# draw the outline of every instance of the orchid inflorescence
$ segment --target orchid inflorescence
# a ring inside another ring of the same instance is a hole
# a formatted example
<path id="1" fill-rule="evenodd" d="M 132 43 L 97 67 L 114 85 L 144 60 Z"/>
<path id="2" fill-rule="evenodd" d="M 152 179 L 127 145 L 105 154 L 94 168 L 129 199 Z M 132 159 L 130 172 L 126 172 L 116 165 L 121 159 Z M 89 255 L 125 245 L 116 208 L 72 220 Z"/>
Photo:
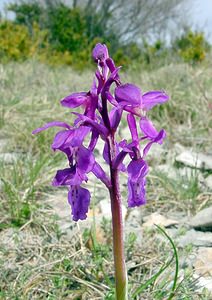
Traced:
<path id="1" fill-rule="evenodd" d="M 88 173 L 92 173 L 105 184 L 109 191 L 111 202 L 112 223 L 113 231 L 113 246 L 116 288 L 116 300 L 128 300 L 128 294 L 127 273 L 124 255 L 124 235 L 121 200 L 121 196 L 119 186 L 119 172 L 127 172 L 128 176 L 128 206 L 133 207 L 142 205 L 146 203 L 145 187 L 148 170 L 148 165 L 145 159 L 153 143 L 162 144 L 166 134 L 163 129 L 158 132 L 152 123 L 147 117 L 147 112 L 156 105 L 166 102 L 168 98 L 167 94 L 162 91 L 152 91 L 142 94 L 141 90 L 133 84 L 129 83 L 122 83 L 119 74 L 120 67 L 116 67 L 113 60 L 109 56 L 107 47 L 103 44 L 98 43 L 94 48 L 92 54 L 93 58 L 97 65 L 97 68 L 93 82 L 89 91 L 85 92 L 74 93 L 61 100 L 61 105 L 73 109 L 82 106 L 84 109 L 84 113 L 72 112 L 76 117 L 72 126 L 64 122 L 56 121 L 51 122 L 33 131 L 33 133 L 37 133 L 54 126 L 62 127 L 63 129 L 57 133 L 52 144 L 53 151 L 59 150 L 68 157 L 69 167 L 62 170 L 58 170 L 53 180 L 53 186 L 69 186 L 68 199 L 71 206 L 72 214 L 74 221 L 82 220 L 86 219 L 90 201 L 90 191 L 81 185 L 88 180 Z M 127 112 L 127 121 L 131 136 L 130 142 L 125 139 L 117 141 L 117 130 L 120 124 L 122 117 Z M 109 166 L 110 174 L 105 171 L 95 158 L 94 152 L 100 137 L 103 141 L 104 145 L 103 152 L 103 157 L 105 161 Z M 130 162 L 126 165 L 124 161 L 127 155 Z M 142 134 L 138 133 L 137 127 L 138 122 Z M 141 143 L 144 143 L 143 149 L 139 148 Z M 112 91 L 112 85 L 116 85 L 113 93 Z"/>
<path id="2" fill-rule="evenodd" d="M 42 127 L 33 131 L 34 134 L 54 126 L 62 127 L 62 130 L 57 133 L 52 144 L 52 149 L 61 151 L 66 155 L 69 163 L 69 167 L 62 170 L 58 170 L 53 180 L 53 186 L 69 186 L 68 199 L 71 206 L 74 221 L 82 220 L 86 219 L 90 201 L 90 191 L 81 185 L 88 180 L 88 173 L 92 172 L 97 178 L 101 180 L 110 191 L 113 183 L 111 176 L 106 173 L 94 157 L 94 150 L 100 137 L 104 142 L 103 157 L 105 161 L 110 167 L 110 171 L 115 170 L 119 172 L 127 172 L 128 176 L 128 206 L 133 207 L 142 205 L 146 203 L 145 188 L 148 165 L 145 159 L 150 148 L 153 143 L 157 143 L 162 144 L 166 134 L 163 129 L 158 132 L 150 120 L 147 118 L 146 113 L 156 105 L 166 102 L 168 98 L 167 94 L 162 91 L 152 91 L 142 94 L 141 90 L 134 84 L 122 82 L 119 75 L 120 67 L 116 67 L 113 60 L 109 56 L 107 47 L 103 44 L 98 43 L 93 50 L 92 55 L 97 67 L 92 85 L 88 92 L 73 93 L 61 100 L 61 105 L 69 108 L 74 109 L 80 106 L 84 108 L 84 113 L 73 112 L 76 118 L 72 126 L 63 122 L 55 121 L 48 123 Z M 125 111 L 127 114 L 127 121 L 131 135 L 131 141 L 124 140 L 117 141 L 117 130 Z M 124 160 L 128 154 L 130 160 L 129 164 L 125 167 Z M 140 147 L 141 142 L 146 142 L 142 150 Z M 115 85 L 114 94 L 111 90 L 112 85 Z M 137 123 L 139 124 L 141 133 L 138 132 Z"/>

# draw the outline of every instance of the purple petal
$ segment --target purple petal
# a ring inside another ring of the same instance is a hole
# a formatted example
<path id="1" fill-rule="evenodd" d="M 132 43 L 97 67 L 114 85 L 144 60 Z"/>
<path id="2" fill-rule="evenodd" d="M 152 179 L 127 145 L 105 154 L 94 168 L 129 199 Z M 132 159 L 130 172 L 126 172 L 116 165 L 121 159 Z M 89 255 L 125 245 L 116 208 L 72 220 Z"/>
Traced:
<path id="1" fill-rule="evenodd" d="M 105 44 L 103 44 L 97 43 L 92 52 L 92 56 L 95 62 L 101 61 L 102 62 L 103 62 L 109 57 L 108 50 Z"/>
<path id="2" fill-rule="evenodd" d="M 85 126 L 81 126 L 79 127 L 74 129 L 73 136 L 71 140 L 70 145 L 73 147 L 79 147 L 83 142 L 85 138 L 90 131 L 90 128 Z"/>
<path id="3" fill-rule="evenodd" d="M 90 192 L 86 189 L 79 186 L 71 186 L 70 190 L 68 194 L 68 201 L 71 206 L 73 218 L 74 221 L 83 220 L 87 218 L 87 214 L 90 202 Z"/>
<path id="4" fill-rule="evenodd" d="M 117 109 L 116 107 L 112 109 L 109 116 L 111 127 L 114 130 L 116 130 L 121 120 L 123 110 L 121 109 L 123 108 L 118 107 Z"/>
<path id="5" fill-rule="evenodd" d="M 120 148 L 122 148 L 124 152 L 129 153 L 133 153 L 133 148 L 136 148 L 137 144 L 137 141 L 134 141 L 128 144 L 126 140 L 123 140 L 118 144 Z"/>
<path id="6" fill-rule="evenodd" d="M 140 120 L 140 127 L 145 136 L 147 136 L 149 138 L 154 139 L 158 134 L 158 132 L 151 121 L 147 118 L 146 117 L 142 117 Z"/>
<path id="7" fill-rule="evenodd" d="M 115 92 L 115 97 L 118 103 L 123 106 L 128 105 L 135 107 L 140 106 L 142 102 L 142 96 L 140 88 L 132 84 L 126 83 L 128 84 L 119 85 L 121 86 L 116 87 Z"/>
<path id="8" fill-rule="evenodd" d="M 92 173 L 105 184 L 108 188 L 111 187 L 111 183 L 110 180 L 103 169 L 102 168 L 96 161 L 92 170 Z"/>
<path id="9" fill-rule="evenodd" d="M 116 157 L 113 162 L 113 168 L 115 169 L 119 169 L 124 172 L 126 171 L 126 169 L 123 163 L 123 161 L 127 154 L 127 152 L 123 151 L 121 151 Z"/>
<path id="10" fill-rule="evenodd" d="M 138 138 L 138 134 L 137 130 L 136 121 L 134 115 L 130 114 L 128 114 L 127 117 L 128 125 L 131 133 L 132 139 L 132 140 L 136 141 L 140 140 Z"/>
<path id="11" fill-rule="evenodd" d="M 106 63 L 111 73 L 115 71 L 116 69 L 115 63 L 114 62 L 112 58 L 107 58 L 106 61 Z"/>
<path id="12" fill-rule="evenodd" d="M 92 132 L 91 138 L 88 148 L 89 150 L 93 151 L 97 143 L 99 136 L 99 132 L 98 134 L 97 130 L 93 129 Z"/>
<path id="13" fill-rule="evenodd" d="M 91 171 L 94 165 L 95 161 L 94 155 L 93 155 L 92 151 L 91 151 L 83 146 L 80 146 L 78 150 L 76 156 L 77 154 L 77 169 L 80 174 L 82 174 L 87 173 Z"/>
<path id="14" fill-rule="evenodd" d="M 95 119 L 95 110 L 97 109 L 98 105 L 98 96 L 93 94 L 94 95 L 90 94 L 89 99 L 87 103 L 86 108 L 84 114 L 88 117 L 92 119 Z"/>
<path id="15" fill-rule="evenodd" d="M 76 115 L 80 118 L 82 123 L 81 124 L 86 126 L 90 126 L 96 130 L 97 130 L 98 133 L 103 137 L 107 137 L 109 132 L 108 133 L 108 129 L 105 126 L 100 124 L 86 116 L 78 113 L 73 113 Z"/>
<path id="16" fill-rule="evenodd" d="M 61 127 L 69 129 L 71 129 L 71 126 L 66 123 L 58 121 L 52 121 L 54 122 L 50 122 L 46 124 L 42 127 L 36 129 L 32 131 L 32 134 L 35 134 L 47 129 L 51 127 L 58 126 L 56 127 Z"/>
<path id="17" fill-rule="evenodd" d="M 145 158 L 149 151 L 154 142 L 155 141 L 152 141 L 150 142 L 144 147 L 143 152 L 143 158 Z"/>
<path id="18" fill-rule="evenodd" d="M 115 98 L 113 96 L 108 90 L 107 92 L 106 90 L 105 95 L 108 100 L 112 105 L 117 107 L 119 105 Z"/>
<path id="19" fill-rule="evenodd" d="M 164 129 L 163 129 L 159 132 L 158 136 L 154 139 L 154 142 L 161 144 L 163 143 L 163 141 L 166 137 L 166 133 Z"/>
<path id="20" fill-rule="evenodd" d="M 118 74 L 120 67 L 117 68 L 112 72 L 107 80 L 103 86 L 101 93 L 101 95 L 102 99 L 107 100 L 107 99 L 111 99 L 111 97 L 109 91 L 110 88 L 113 83 L 118 80 L 119 77 Z"/>
<path id="21" fill-rule="evenodd" d="M 98 95 L 100 93 L 104 84 L 104 81 L 98 69 L 95 73 L 98 83 L 97 92 Z"/>
<path id="22" fill-rule="evenodd" d="M 108 143 L 106 142 L 105 142 L 103 150 L 103 157 L 106 163 L 109 164 L 110 164 L 109 151 Z"/>
<path id="23" fill-rule="evenodd" d="M 129 179 L 131 182 L 135 182 L 141 177 L 145 177 L 148 172 L 148 166 L 146 162 L 141 158 L 137 160 L 132 160 L 129 164 L 127 168 L 128 173 L 129 177 Z"/>
<path id="24" fill-rule="evenodd" d="M 145 178 L 141 177 L 137 182 L 133 182 L 129 180 L 128 181 L 128 207 L 134 207 L 146 204 L 145 187 L 146 182 Z"/>
<path id="25" fill-rule="evenodd" d="M 155 143 L 162 144 L 164 139 L 165 139 L 166 135 L 166 134 L 165 130 L 162 129 L 158 134 L 152 141 L 147 144 L 143 150 L 143 157 L 145 157 L 149 151 L 153 143 Z"/>
<path id="26" fill-rule="evenodd" d="M 167 101 L 168 101 L 169 97 L 165 92 L 161 91 L 151 91 L 144 94 L 143 93 L 142 100 L 142 109 L 146 110 L 147 111 L 151 109 L 153 107 L 158 104 L 161 104 Z"/>
<path id="27" fill-rule="evenodd" d="M 87 101 L 89 97 L 88 96 L 86 92 L 80 92 L 78 93 L 74 93 L 66 97 L 61 100 L 61 105 L 67 107 L 71 108 L 75 108 L 81 105 Z"/>
<path id="28" fill-rule="evenodd" d="M 94 77 L 90 91 L 91 95 L 97 95 L 97 87 L 95 78 Z"/>
<path id="29" fill-rule="evenodd" d="M 63 130 L 65 131 L 60 131 L 56 134 L 53 142 L 51 148 L 55 151 L 57 149 L 63 150 L 61 149 L 66 147 L 70 146 L 70 143 L 73 136 L 74 130 Z"/>

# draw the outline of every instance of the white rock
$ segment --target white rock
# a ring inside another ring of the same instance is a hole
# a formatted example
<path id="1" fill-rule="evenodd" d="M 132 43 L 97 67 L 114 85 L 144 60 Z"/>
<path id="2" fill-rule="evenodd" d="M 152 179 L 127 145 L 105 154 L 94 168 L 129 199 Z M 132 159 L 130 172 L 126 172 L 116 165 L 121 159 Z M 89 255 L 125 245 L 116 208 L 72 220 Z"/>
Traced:
<path id="1" fill-rule="evenodd" d="M 155 170 L 163 173 L 169 178 L 172 179 L 176 179 L 177 177 L 177 173 L 175 168 L 167 164 L 162 164 L 164 165 L 159 165 L 155 167 Z"/>
<path id="2" fill-rule="evenodd" d="M 157 212 L 143 218 L 145 222 L 145 223 L 142 224 L 143 227 L 154 227 L 156 225 L 161 225 L 165 227 L 168 227 L 179 224 L 178 223 L 178 221 L 171 219 L 169 219 L 160 214 L 158 214 Z"/>
<path id="3" fill-rule="evenodd" d="M 46 202 L 46 203 L 50 205 L 52 209 L 52 214 L 56 214 L 59 218 L 60 219 L 64 220 L 64 222 L 68 220 L 67 219 L 71 221 L 71 209 L 69 203 L 68 205 L 67 195 L 68 191 L 66 192 L 62 190 L 58 192 L 55 192 L 55 194 L 50 196 L 49 197 Z"/>
<path id="4" fill-rule="evenodd" d="M 212 174 L 210 175 L 205 179 L 205 183 L 208 188 L 212 190 Z"/>
<path id="5" fill-rule="evenodd" d="M 189 223 L 192 227 L 197 228 L 212 228 L 212 206 L 209 207 L 204 209 L 200 211 L 191 219 Z"/>
<path id="6" fill-rule="evenodd" d="M 18 154 L 16 153 L 0 153 L 0 161 L 1 161 L 6 164 L 11 164 L 17 161 L 18 159 Z"/>
<path id="7" fill-rule="evenodd" d="M 195 284 L 200 288 L 197 290 L 202 291 L 203 289 L 207 289 L 210 292 L 212 292 L 212 279 L 211 275 L 210 277 L 202 277 L 201 275 L 201 278 L 198 274 L 194 273 L 193 276 L 197 283 Z M 209 300 L 209 298 L 207 299 Z"/>
<path id="8" fill-rule="evenodd" d="M 3 152 L 7 145 L 8 145 L 9 139 L 0 139 L 0 152 Z"/>
<path id="9" fill-rule="evenodd" d="M 128 211 L 126 218 L 124 231 L 125 233 L 125 240 L 127 240 L 129 236 L 130 232 L 131 233 L 135 234 L 136 238 L 136 242 L 138 245 L 142 245 L 143 239 L 143 234 L 141 225 L 142 219 L 142 217 L 141 210 L 137 209 L 137 208 L 135 209 L 129 208 Z"/>
<path id="10" fill-rule="evenodd" d="M 212 234 L 211 232 L 207 232 L 195 231 L 194 229 L 190 229 L 192 230 L 187 231 L 185 235 L 180 237 L 179 240 L 179 247 L 185 248 L 184 247 L 187 245 L 191 244 L 195 246 L 207 247 L 211 247 L 212 245 Z"/>
<path id="11" fill-rule="evenodd" d="M 0 179 L 0 192 L 3 188 L 4 184 Z"/>
<path id="12" fill-rule="evenodd" d="M 176 161 L 184 164 L 191 167 L 197 168 L 201 168 L 205 169 L 212 170 L 212 156 L 206 155 L 207 154 L 193 152 L 189 150 L 186 150 L 176 157 Z"/>
<path id="13" fill-rule="evenodd" d="M 187 180 L 191 180 L 197 177 L 200 182 L 204 182 L 204 179 L 202 173 L 201 174 L 200 170 L 194 169 L 188 167 L 178 168 L 180 169 L 175 168 L 172 166 L 167 164 L 163 164 L 155 167 L 156 171 L 158 171 L 164 173 L 168 178 L 172 179 L 176 179 L 184 177 Z"/>
<path id="14" fill-rule="evenodd" d="M 212 276 L 212 248 L 208 248 L 202 247 L 198 249 L 198 251 L 197 256 L 194 264 L 195 272 L 200 275 L 203 276 L 207 277 L 208 276 Z"/>
<path id="15" fill-rule="evenodd" d="M 177 154 L 179 154 L 183 152 L 184 150 L 185 152 L 185 147 L 178 143 L 177 142 L 174 146 L 174 152 Z"/>

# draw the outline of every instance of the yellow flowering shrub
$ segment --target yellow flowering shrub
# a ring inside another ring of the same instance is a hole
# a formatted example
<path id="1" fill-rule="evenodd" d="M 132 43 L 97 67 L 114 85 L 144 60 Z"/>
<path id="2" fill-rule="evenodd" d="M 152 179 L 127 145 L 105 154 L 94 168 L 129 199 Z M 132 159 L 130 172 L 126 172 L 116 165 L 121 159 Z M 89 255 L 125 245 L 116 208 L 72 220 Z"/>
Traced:
<path id="1" fill-rule="evenodd" d="M 42 62 L 51 64 L 52 65 L 68 64 L 69 66 L 72 62 L 72 57 L 69 51 L 65 51 L 64 53 L 54 50 L 50 45 L 48 41 L 48 30 L 40 30 L 40 29 L 37 23 L 33 24 L 31 36 L 26 26 L 22 25 L 15 24 L 9 21 L 0 22 L 0 23 L 0 62 L 7 62 L 13 60 L 17 61 L 24 60 L 31 58 L 35 58 Z"/>
<path id="2" fill-rule="evenodd" d="M 190 30 L 186 32 L 179 38 L 175 41 L 175 48 L 177 48 L 178 54 L 187 62 L 191 62 L 195 63 L 196 62 L 200 62 L 204 60 L 209 49 L 209 46 L 204 36 L 204 33 L 200 32 L 194 32 Z"/>
<path id="3" fill-rule="evenodd" d="M 24 59 L 29 56 L 31 44 L 31 41 L 30 36 L 26 27 L 22 25 L 16 25 L 9 21 L 3 21 L 5 22 L 0 22 L 0 61 L 6 62 L 10 60 L 17 60 Z"/>

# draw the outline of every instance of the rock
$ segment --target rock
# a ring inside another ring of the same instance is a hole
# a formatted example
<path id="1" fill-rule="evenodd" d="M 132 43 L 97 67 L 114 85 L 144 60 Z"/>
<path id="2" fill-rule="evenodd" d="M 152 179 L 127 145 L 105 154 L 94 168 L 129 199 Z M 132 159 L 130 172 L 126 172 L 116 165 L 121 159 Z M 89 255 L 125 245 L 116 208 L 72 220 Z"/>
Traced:
<path id="1" fill-rule="evenodd" d="M 179 155 L 181 153 L 184 151 L 185 151 L 185 147 L 182 145 L 178 143 L 175 143 L 174 146 L 174 152 Z"/>
<path id="2" fill-rule="evenodd" d="M 212 189 L 212 174 L 208 176 L 205 180 L 205 184 L 211 191 Z"/>
<path id="3" fill-rule="evenodd" d="M 212 206 L 209 207 L 204 209 L 200 211 L 191 219 L 189 223 L 190 225 L 191 226 L 195 228 L 212 229 Z"/>
<path id="4" fill-rule="evenodd" d="M 11 164 L 17 161 L 18 159 L 18 154 L 16 153 L 0 153 L 0 161 L 1 161 L 6 164 Z"/>
<path id="5" fill-rule="evenodd" d="M 210 295 L 211 297 L 212 287 L 212 278 L 210 277 L 201 277 L 197 274 L 194 273 L 193 276 L 195 280 L 196 278 L 196 284 L 198 288 L 199 286 L 199 289 L 197 290 L 202 291 L 203 289 L 207 289 L 210 293 L 209 297 Z M 208 298 L 207 298 L 208 300 L 210 299 Z"/>
<path id="6" fill-rule="evenodd" d="M 157 212 L 145 217 L 144 218 L 145 223 L 142 224 L 143 227 L 154 227 L 156 225 L 161 225 L 165 227 L 168 227 L 179 224 L 178 223 L 178 221 L 170 219 L 167 218 L 160 214 L 158 214 Z"/>
<path id="7" fill-rule="evenodd" d="M 52 213 L 55 214 L 61 219 L 65 221 L 67 219 L 71 221 L 71 209 L 67 199 L 67 191 L 62 190 L 60 191 L 58 193 L 58 191 L 53 195 L 49 196 L 49 197 L 46 202 L 48 204 L 52 207 Z"/>
<path id="8" fill-rule="evenodd" d="M 8 144 L 9 143 L 9 139 L 0 139 L 0 152 L 3 152 Z"/>
<path id="9" fill-rule="evenodd" d="M 167 164 L 163 164 L 163 165 L 156 166 L 156 171 L 162 172 L 163 173 L 170 179 L 176 179 L 184 177 L 188 182 L 189 179 L 189 181 L 197 177 L 199 182 L 204 182 L 204 179 L 202 174 L 200 171 L 200 170 L 188 168 L 189 167 L 178 168 L 180 169 L 175 168 L 172 166 Z"/>
<path id="10" fill-rule="evenodd" d="M 176 157 L 176 161 L 186 165 L 190 167 L 204 169 L 212 170 L 212 156 L 206 155 L 207 154 L 193 152 L 189 150 L 186 150 Z"/>
<path id="11" fill-rule="evenodd" d="M 175 168 L 169 165 L 165 164 L 161 165 L 156 166 L 156 171 L 158 171 L 164 173 L 168 178 L 172 179 L 176 179 L 177 177 L 177 173 Z"/>
<path id="12" fill-rule="evenodd" d="M 198 251 L 195 263 L 194 262 L 194 266 L 196 274 L 203 276 L 212 276 L 212 248 L 206 248 L 202 247 L 204 248 L 199 248 Z"/>
<path id="13" fill-rule="evenodd" d="M 211 247 L 212 245 L 212 234 L 211 232 L 207 232 L 195 231 L 194 229 L 190 229 L 192 230 L 187 231 L 185 235 L 184 236 L 180 236 L 178 244 L 179 244 L 179 247 L 184 247 L 187 245 L 191 244 L 195 246 L 207 247 Z"/>
<path id="14" fill-rule="evenodd" d="M 0 180 L 0 192 L 3 188 L 4 184 L 2 181 L 3 180 Z"/>
<path id="15" fill-rule="evenodd" d="M 140 211 L 138 210 L 140 209 L 128 209 L 128 212 L 126 216 L 124 232 L 125 232 L 125 239 L 127 240 L 129 236 L 130 233 L 132 233 L 136 235 L 136 243 L 139 245 L 143 244 L 142 243 L 143 237 L 141 225 L 142 221 L 142 216 Z"/>

